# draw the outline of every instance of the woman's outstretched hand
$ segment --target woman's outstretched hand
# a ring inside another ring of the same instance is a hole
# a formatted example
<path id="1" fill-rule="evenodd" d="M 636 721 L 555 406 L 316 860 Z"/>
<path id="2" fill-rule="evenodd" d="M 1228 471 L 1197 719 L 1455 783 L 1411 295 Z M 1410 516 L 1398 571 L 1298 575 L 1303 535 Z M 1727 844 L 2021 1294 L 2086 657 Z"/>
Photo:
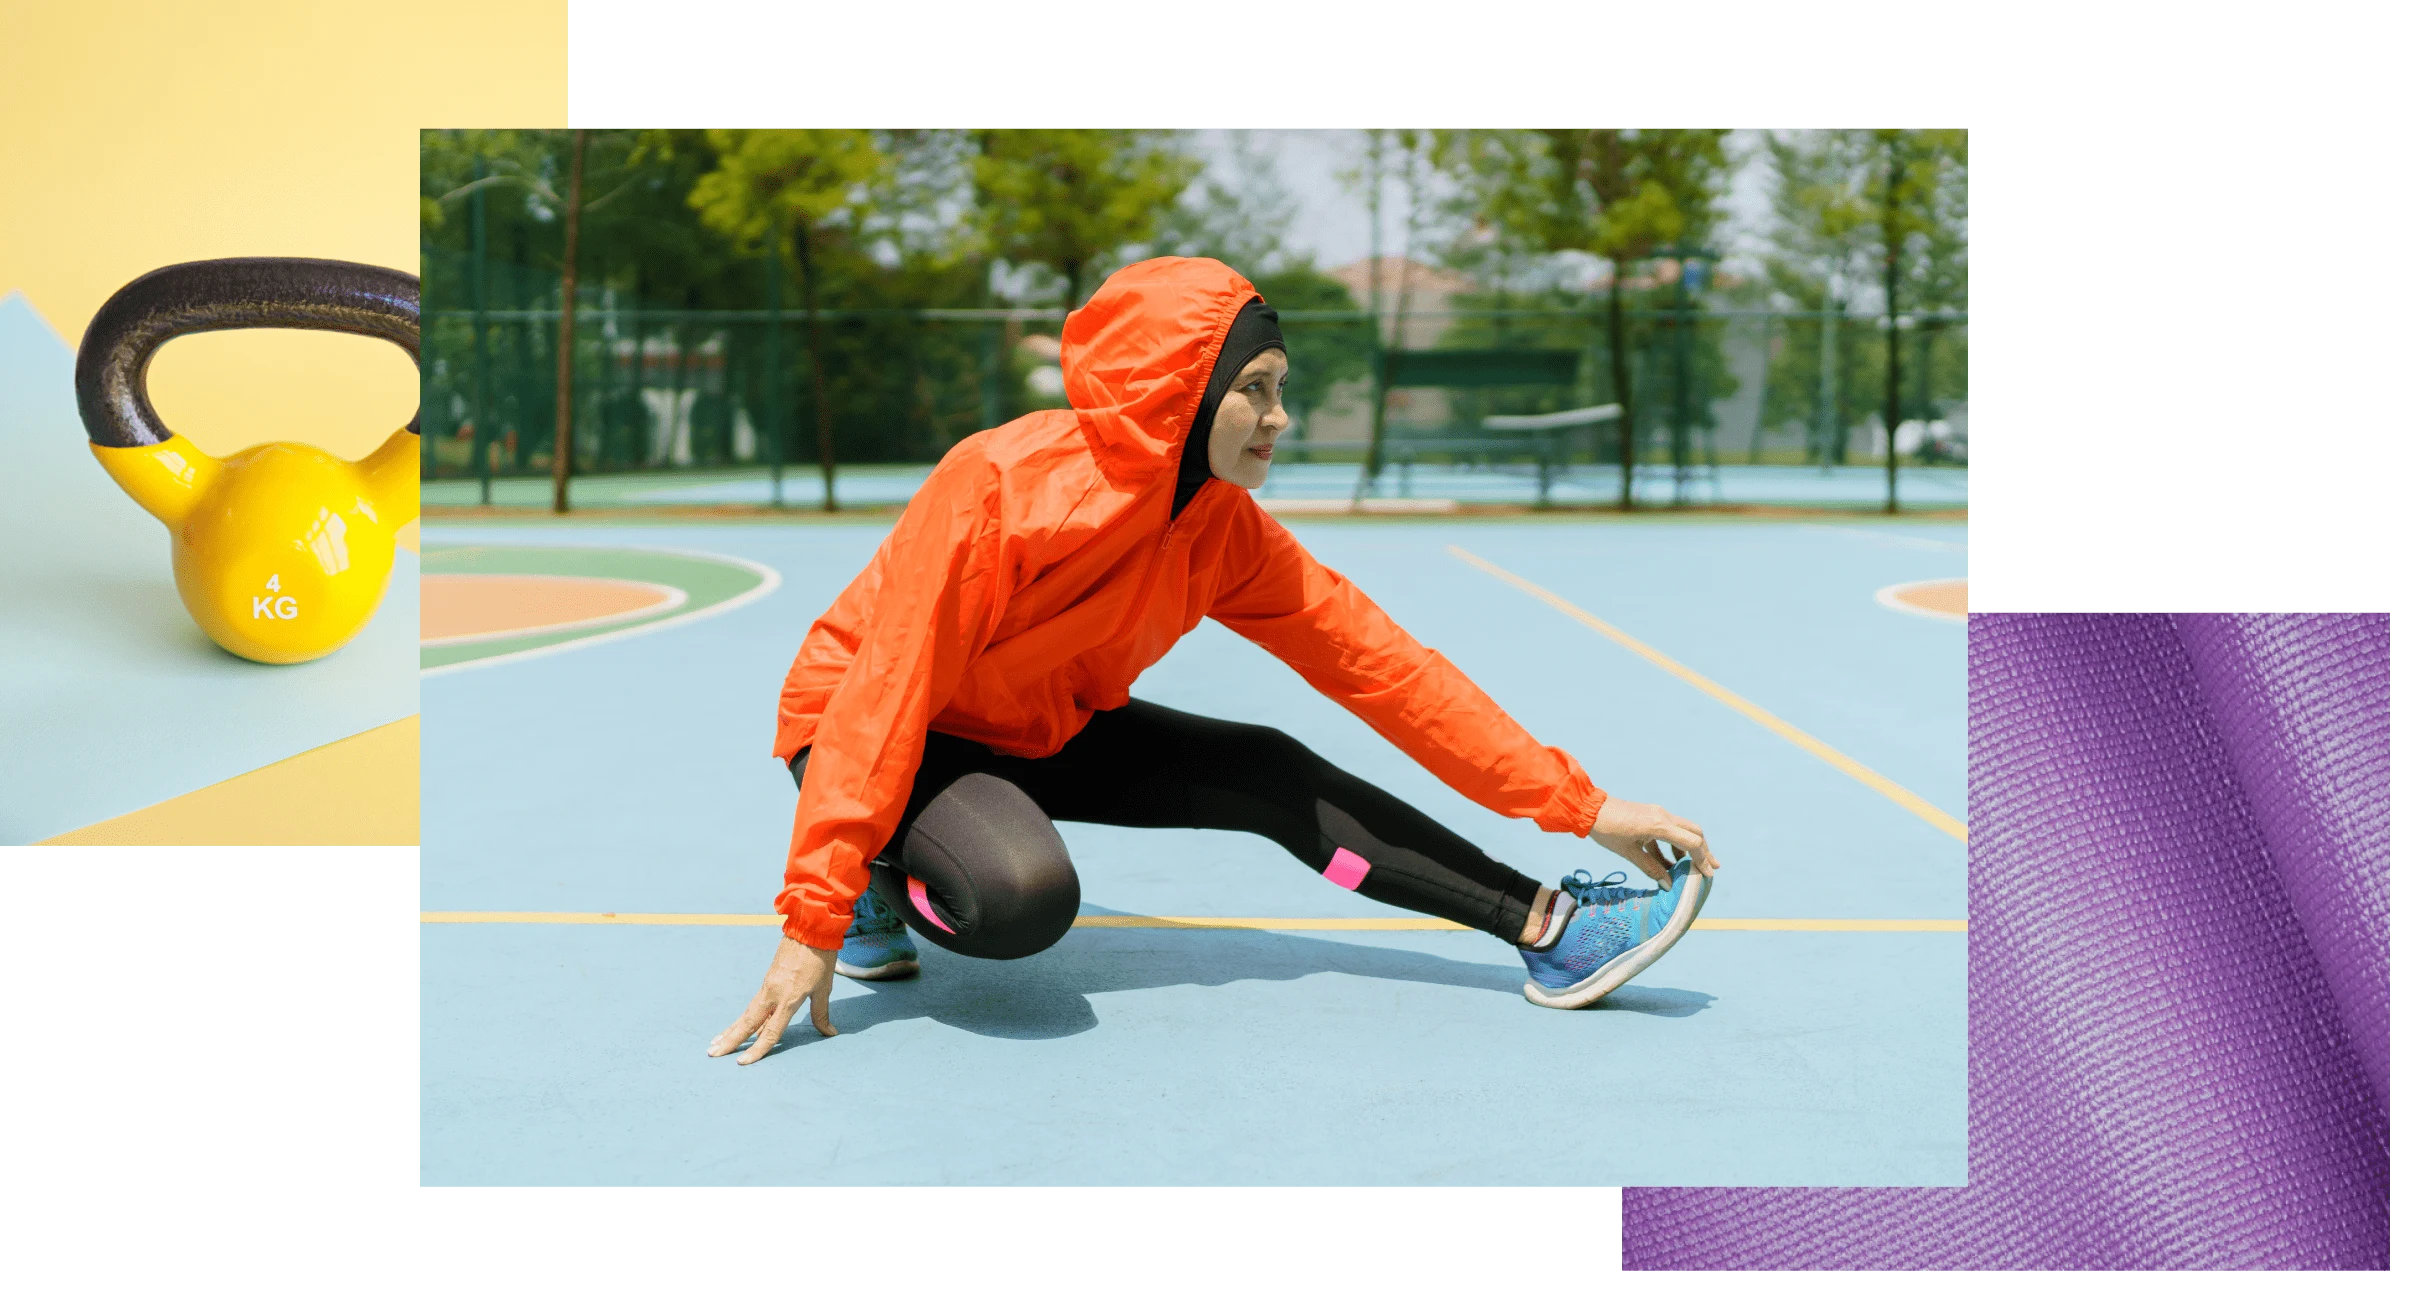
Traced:
<path id="1" fill-rule="evenodd" d="M 737 1063 L 749 1065 L 772 1053 L 805 998 L 810 999 L 812 1023 L 823 1036 L 833 1037 L 837 1033 L 828 1015 L 836 951 L 809 947 L 784 936 L 761 987 L 739 1019 L 709 1045 L 708 1056 L 723 1056 L 733 1052 L 756 1034 L 756 1041 Z"/>
<path id="2" fill-rule="evenodd" d="M 1594 841 L 1625 857 L 1667 890 L 1671 884 L 1669 869 L 1677 857 L 1666 857 L 1659 844 L 1668 844 L 1677 851 L 1693 857 L 1695 871 L 1711 877 L 1719 868 L 1698 825 L 1651 804 L 1631 802 L 1608 796 L 1589 835 Z"/>

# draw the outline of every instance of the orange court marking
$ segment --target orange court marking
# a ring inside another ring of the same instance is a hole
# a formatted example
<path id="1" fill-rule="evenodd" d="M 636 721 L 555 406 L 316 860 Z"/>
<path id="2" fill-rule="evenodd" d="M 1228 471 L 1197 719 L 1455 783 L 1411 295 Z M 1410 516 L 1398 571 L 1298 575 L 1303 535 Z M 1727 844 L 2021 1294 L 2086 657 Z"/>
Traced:
<path id="1" fill-rule="evenodd" d="M 1877 600 L 1891 608 L 1938 618 L 1965 620 L 1968 614 L 1967 583 L 1965 577 L 1915 582 L 1888 586 L 1877 592 Z"/>
<path id="2" fill-rule="evenodd" d="M 549 575 L 424 574 L 421 579 L 421 640 L 424 645 L 464 643 L 579 628 L 661 614 L 684 605 L 686 593 L 670 586 L 625 580 Z"/>

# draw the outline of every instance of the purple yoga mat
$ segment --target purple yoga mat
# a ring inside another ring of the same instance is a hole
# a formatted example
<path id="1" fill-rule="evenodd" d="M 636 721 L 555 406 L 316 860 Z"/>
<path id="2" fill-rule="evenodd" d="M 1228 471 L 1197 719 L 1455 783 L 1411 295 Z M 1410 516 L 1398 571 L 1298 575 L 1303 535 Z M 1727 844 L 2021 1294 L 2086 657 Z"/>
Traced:
<path id="1" fill-rule="evenodd" d="M 1624 1265 L 1640 1268 L 2382 1268 L 2388 1266 L 2388 617 L 2383 616 L 1976 615 L 1970 622 L 1970 1185 L 1946 1189 L 1625 1189 Z"/>

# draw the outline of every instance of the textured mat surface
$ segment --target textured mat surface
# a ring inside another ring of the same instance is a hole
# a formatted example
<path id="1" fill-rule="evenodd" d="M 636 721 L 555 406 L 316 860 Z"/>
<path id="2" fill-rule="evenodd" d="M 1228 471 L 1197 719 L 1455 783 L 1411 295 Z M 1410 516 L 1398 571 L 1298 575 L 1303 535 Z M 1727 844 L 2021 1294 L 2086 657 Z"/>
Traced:
<path id="1" fill-rule="evenodd" d="M 1630 1189 L 1624 1195 L 1626 1265 L 1643 1268 L 2374 1268 L 2388 1266 L 2388 622 L 2386 616 L 1976 615 L 1970 627 L 1971 1005 L 1970 1186 L 1894 1190 Z"/>

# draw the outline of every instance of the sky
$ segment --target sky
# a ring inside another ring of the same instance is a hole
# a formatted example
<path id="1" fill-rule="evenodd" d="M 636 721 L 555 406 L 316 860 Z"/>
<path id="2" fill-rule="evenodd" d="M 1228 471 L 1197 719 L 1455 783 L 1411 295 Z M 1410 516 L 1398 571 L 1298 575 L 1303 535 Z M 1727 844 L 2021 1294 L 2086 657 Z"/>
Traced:
<path id="1" fill-rule="evenodd" d="M 1288 243 L 1313 254 L 1321 269 L 1367 258 L 1371 247 L 1371 222 L 1365 194 L 1338 175 L 1358 168 L 1366 149 L 1366 134 L 1359 130 L 1203 130 L 1192 134 L 1194 150 L 1209 161 L 1210 172 L 1232 184 L 1239 180 L 1233 161 L 1239 144 L 1272 158 L 1275 177 L 1288 194 L 1295 210 Z M 1752 249 L 1768 207 L 1770 176 L 1760 159 L 1736 172 L 1730 203 L 1734 218 L 1726 229 L 1725 248 L 1738 253 Z M 1407 191 L 1391 179 L 1385 189 L 1384 253 L 1399 254 L 1408 250 L 1408 234 L 1396 216 L 1406 213 Z M 1759 135 L 1752 131 L 1735 133 L 1734 149 L 1752 155 Z"/>

